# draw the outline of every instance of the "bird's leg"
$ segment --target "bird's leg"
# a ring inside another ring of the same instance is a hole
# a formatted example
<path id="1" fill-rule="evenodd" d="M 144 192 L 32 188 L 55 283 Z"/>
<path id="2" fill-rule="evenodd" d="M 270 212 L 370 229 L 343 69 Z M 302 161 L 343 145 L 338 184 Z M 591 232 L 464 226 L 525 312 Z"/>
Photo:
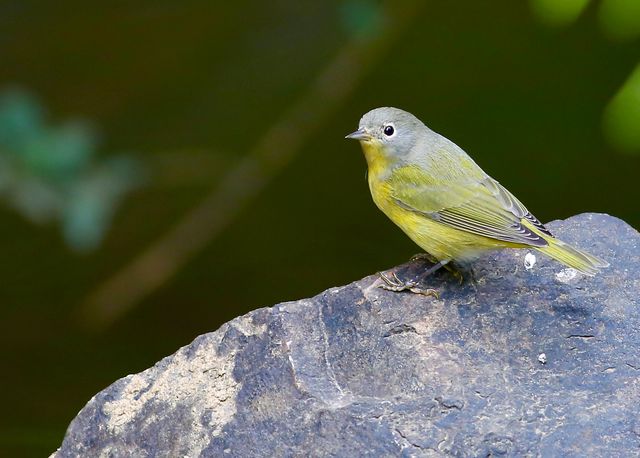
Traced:
<path id="1" fill-rule="evenodd" d="M 449 261 L 447 261 L 442 264 L 459 282 L 459 284 L 462 284 L 464 280 L 464 275 L 463 277 L 462 271 L 457 265 Z M 425 261 L 435 265 L 438 264 L 438 259 L 434 257 L 428 253 L 424 252 L 425 253 L 419 253 L 415 255 L 410 258 L 410 262 L 420 262 Z M 426 276 L 434 272 L 428 271 L 422 276 Z"/>
<path id="2" fill-rule="evenodd" d="M 436 264 L 438 261 L 436 258 L 429 254 L 425 252 L 421 253 L 419 253 L 414 255 L 410 258 L 410 262 L 426 261 L 432 264 Z"/>
<path id="3" fill-rule="evenodd" d="M 461 270 L 456 267 L 453 263 L 449 263 L 444 266 L 444 267 L 458 280 L 459 284 L 462 284 L 464 280 L 463 274 L 462 274 Z"/>
<path id="4" fill-rule="evenodd" d="M 384 283 L 379 286 L 386 290 L 397 292 L 404 291 L 406 290 L 416 294 L 420 294 L 434 297 L 439 300 L 439 295 L 437 291 L 431 288 L 425 289 L 420 287 L 420 281 L 401 281 L 393 271 L 390 275 L 380 272 L 379 275 Z M 444 260 L 438 262 L 425 271 L 420 277 L 421 280 L 430 275 L 447 264 L 450 260 Z"/>
<path id="5" fill-rule="evenodd" d="M 433 256 L 428 253 L 424 252 L 413 255 L 410 259 L 410 262 L 423 262 L 428 263 L 433 265 L 437 265 L 439 261 Z M 454 263 L 449 261 L 445 261 L 440 267 L 444 266 L 455 278 L 459 280 L 461 285 L 463 281 L 463 276 L 461 271 Z M 434 272 L 429 270 L 422 276 L 424 277 Z"/>

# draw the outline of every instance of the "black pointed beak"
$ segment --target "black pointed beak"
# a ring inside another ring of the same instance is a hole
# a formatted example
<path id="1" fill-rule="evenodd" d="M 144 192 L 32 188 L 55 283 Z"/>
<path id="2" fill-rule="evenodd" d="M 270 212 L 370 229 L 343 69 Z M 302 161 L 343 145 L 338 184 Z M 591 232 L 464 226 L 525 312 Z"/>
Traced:
<path id="1" fill-rule="evenodd" d="M 345 136 L 345 138 L 350 139 L 361 140 L 365 140 L 370 138 L 370 136 L 362 127 L 354 132 Z"/>

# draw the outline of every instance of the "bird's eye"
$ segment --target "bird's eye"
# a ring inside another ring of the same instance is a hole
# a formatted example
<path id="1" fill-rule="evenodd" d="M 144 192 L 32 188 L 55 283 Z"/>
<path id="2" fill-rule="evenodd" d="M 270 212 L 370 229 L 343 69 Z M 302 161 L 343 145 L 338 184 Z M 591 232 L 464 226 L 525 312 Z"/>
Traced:
<path id="1" fill-rule="evenodd" d="M 384 134 L 387 136 L 391 136 L 393 135 L 395 131 L 393 126 L 391 125 L 386 125 L 383 130 Z"/>

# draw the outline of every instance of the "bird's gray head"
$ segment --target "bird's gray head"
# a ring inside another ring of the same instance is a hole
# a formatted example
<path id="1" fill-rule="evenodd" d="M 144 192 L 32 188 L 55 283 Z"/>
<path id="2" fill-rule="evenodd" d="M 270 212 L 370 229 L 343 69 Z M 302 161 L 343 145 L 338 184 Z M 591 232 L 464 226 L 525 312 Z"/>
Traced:
<path id="1" fill-rule="evenodd" d="M 397 108 L 389 107 L 383 107 L 371 110 L 362 117 L 359 124 L 359 129 L 345 137 L 359 140 L 365 148 L 370 147 L 387 156 L 401 158 L 409 153 L 420 137 L 430 132 L 422 122 L 410 113 Z"/>

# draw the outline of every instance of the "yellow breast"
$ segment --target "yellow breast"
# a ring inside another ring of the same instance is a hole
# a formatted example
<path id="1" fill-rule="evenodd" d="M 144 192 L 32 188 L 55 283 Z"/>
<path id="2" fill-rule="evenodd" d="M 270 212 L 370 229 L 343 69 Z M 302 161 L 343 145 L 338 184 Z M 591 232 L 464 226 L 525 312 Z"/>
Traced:
<path id="1" fill-rule="evenodd" d="M 363 143 L 363 149 L 368 166 L 368 182 L 373 201 L 380 210 L 399 227 L 421 248 L 439 260 L 450 259 L 462 261 L 475 258 L 482 252 L 496 247 L 496 241 L 455 229 L 437 222 L 423 215 L 406 209 L 401 206 L 392 198 L 393 190 L 388 179 L 393 167 L 378 147 L 370 143 Z"/>

